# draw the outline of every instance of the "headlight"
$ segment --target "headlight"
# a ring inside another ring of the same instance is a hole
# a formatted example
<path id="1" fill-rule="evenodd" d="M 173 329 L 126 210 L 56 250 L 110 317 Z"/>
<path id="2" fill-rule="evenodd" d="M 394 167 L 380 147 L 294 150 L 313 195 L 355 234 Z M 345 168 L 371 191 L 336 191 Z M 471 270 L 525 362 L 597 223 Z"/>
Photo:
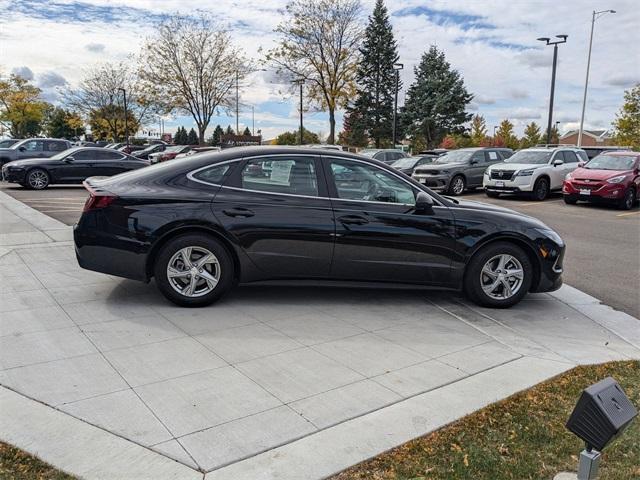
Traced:
<path id="1" fill-rule="evenodd" d="M 484 175 L 484 176 L 488 177 L 490 176 L 490 172 L 487 170 L 485 170 Z"/>
<path id="2" fill-rule="evenodd" d="M 568 181 L 572 180 L 572 176 L 571 173 L 569 173 L 565 176 L 565 180 Z"/>
<path id="3" fill-rule="evenodd" d="M 533 173 L 535 169 L 529 169 L 525 170 L 517 171 L 516 176 L 531 176 Z"/>
<path id="4" fill-rule="evenodd" d="M 614 177 L 613 177 L 607 180 L 607 183 L 615 184 L 620 183 L 624 181 L 627 175 L 625 174 L 626 175 L 622 175 Z"/>
<path id="5" fill-rule="evenodd" d="M 553 241 L 555 243 L 559 245 L 564 245 L 564 243 L 562 239 L 558 233 L 553 230 L 549 229 L 539 228 L 535 228 L 536 231 L 546 237 Z"/>

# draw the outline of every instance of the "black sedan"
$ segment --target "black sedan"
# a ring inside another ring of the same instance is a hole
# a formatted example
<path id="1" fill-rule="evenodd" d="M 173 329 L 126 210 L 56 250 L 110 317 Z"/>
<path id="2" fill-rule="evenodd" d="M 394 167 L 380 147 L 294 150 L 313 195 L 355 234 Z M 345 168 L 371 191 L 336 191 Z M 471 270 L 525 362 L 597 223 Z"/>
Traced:
<path id="1" fill-rule="evenodd" d="M 37 158 L 12 161 L 4 165 L 2 169 L 2 179 L 7 182 L 18 183 L 24 187 L 38 190 L 43 189 L 52 184 L 80 184 L 87 178 L 93 176 L 111 176 L 150 165 L 148 161 L 139 159 L 114 150 L 97 147 L 77 147 L 68 149 L 50 158 Z"/>
<path id="2" fill-rule="evenodd" d="M 393 284 L 465 291 L 476 303 L 492 307 L 506 307 L 516 304 L 528 292 L 552 291 L 560 287 L 565 246 L 558 234 L 539 221 L 507 209 L 471 201 L 459 201 L 443 197 L 376 160 L 352 154 L 300 148 L 252 147 L 196 155 L 106 179 L 92 178 L 84 182 L 90 194 L 74 233 L 77 259 L 82 268 L 148 282 L 153 276 L 161 292 L 174 303 L 188 307 L 203 306 L 216 300 L 237 283 L 261 282 L 328 283 L 347 285 L 376 285 Z"/>

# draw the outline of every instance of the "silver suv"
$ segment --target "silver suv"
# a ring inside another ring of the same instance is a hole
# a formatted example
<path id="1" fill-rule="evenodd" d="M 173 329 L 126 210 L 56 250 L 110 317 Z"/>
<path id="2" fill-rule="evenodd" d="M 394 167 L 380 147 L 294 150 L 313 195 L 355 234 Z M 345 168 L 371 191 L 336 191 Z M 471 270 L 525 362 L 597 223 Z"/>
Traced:
<path id="1" fill-rule="evenodd" d="M 7 148 L 0 148 L 0 166 L 12 161 L 17 160 L 31 158 L 46 158 L 51 157 L 71 147 L 71 142 L 63 139 L 37 138 L 23 139 Z"/>

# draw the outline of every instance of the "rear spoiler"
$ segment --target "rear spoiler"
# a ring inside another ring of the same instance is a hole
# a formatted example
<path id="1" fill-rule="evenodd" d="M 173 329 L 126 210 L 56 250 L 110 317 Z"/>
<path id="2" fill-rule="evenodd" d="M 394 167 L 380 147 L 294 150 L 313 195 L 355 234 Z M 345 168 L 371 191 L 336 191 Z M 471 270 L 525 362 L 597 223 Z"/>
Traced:
<path id="1" fill-rule="evenodd" d="M 109 179 L 111 177 L 103 176 L 95 176 L 87 178 L 83 183 L 83 185 L 87 191 L 88 190 L 90 194 L 95 196 L 110 195 L 114 194 L 100 185 L 105 182 L 104 181 Z"/>

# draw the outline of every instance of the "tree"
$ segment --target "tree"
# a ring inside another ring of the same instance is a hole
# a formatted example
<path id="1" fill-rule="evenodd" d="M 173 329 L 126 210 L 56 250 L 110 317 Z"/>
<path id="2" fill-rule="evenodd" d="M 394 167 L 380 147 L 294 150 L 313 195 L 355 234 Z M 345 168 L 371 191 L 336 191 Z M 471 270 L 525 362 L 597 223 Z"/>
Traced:
<path id="1" fill-rule="evenodd" d="M 401 118 L 412 140 L 414 147 L 424 145 L 430 148 L 434 147 L 440 143 L 447 133 L 461 133 L 465 130 L 463 124 L 470 120 L 471 115 L 466 113 L 466 107 L 473 97 L 466 89 L 463 80 L 458 71 L 454 70 L 446 60 L 444 53 L 438 50 L 436 46 L 431 46 L 429 50 L 424 53 L 418 66 L 414 67 L 415 82 L 409 87 Z"/>
<path id="2" fill-rule="evenodd" d="M 199 143 L 204 144 L 204 135 L 212 117 L 219 107 L 229 108 L 233 101 L 232 89 L 236 86 L 236 81 L 244 78 L 248 72 L 247 63 L 241 50 L 234 46 L 230 34 L 214 22 L 213 18 L 202 14 L 198 16 L 173 16 L 164 21 L 156 30 L 158 34 L 146 40 L 140 58 L 142 78 L 150 85 L 156 86 L 165 98 L 172 99 L 173 107 L 192 116 L 197 126 Z"/>
<path id="3" fill-rule="evenodd" d="M 179 126 L 177 130 L 174 137 L 174 143 L 177 145 L 187 145 L 188 143 L 188 135 L 185 128 L 183 126 Z"/>
<path id="4" fill-rule="evenodd" d="M 225 134 L 223 129 L 222 129 L 220 125 L 216 125 L 216 126 L 212 135 L 210 138 L 208 143 L 212 146 L 217 146 L 221 144 L 221 135 Z"/>
<path id="5" fill-rule="evenodd" d="M 226 135 L 235 135 L 235 131 L 234 130 L 231 126 L 232 125 L 228 125 L 228 126 L 225 132 Z"/>
<path id="6" fill-rule="evenodd" d="M 85 133 L 84 122 L 80 119 L 78 115 L 59 107 L 51 108 L 51 112 L 47 116 L 44 123 L 44 131 L 48 137 L 57 138 L 65 138 L 70 139 L 74 137 L 78 137 Z"/>
<path id="7" fill-rule="evenodd" d="M 446 135 L 443 139 L 441 143 L 439 144 L 439 148 L 451 149 L 455 149 L 459 147 L 458 146 L 455 137 L 451 135 Z"/>
<path id="8" fill-rule="evenodd" d="M 191 128 L 188 134 L 186 142 L 187 145 L 195 145 L 199 144 L 199 137 L 198 135 L 193 128 Z"/>
<path id="9" fill-rule="evenodd" d="M 369 142 L 368 136 L 365 132 L 362 121 L 360 121 L 360 111 L 348 109 L 343 120 L 343 129 L 338 136 L 338 142 L 342 145 L 358 147 L 366 147 Z"/>
<path id="10" fill-rule="evenodd" d="M 559 132 L 557 126 L 554 125 L 551 130 L 551 133 L 550 144 L 559 144 Z M 545 133 L 541 139 L 544 142 L 548 141 L 547 140 L 547 129 L 545 129 Z"/>
<path id="11" fill-rule="evenodd" d="M 364 34 L 364 41 L 360 49 L 361 60 L 358 64 L 356 75 L 356 98 L 352 106 L 348 110 L 358 114 L 351 118 L 357 121 L 359 130 L 363 130 L 373 142 L 376 148 L 391 145 L 393 132 L 394 100 L 396 89 L 396 73 L 393 66 L 399 60 L 397 47 L 387 10 L 382 0 L 376 0 L 373 15 L 369 17 L 369 21 Z"/>
<path id="12" fill-rule="evenodd" d="M 504 119 L 500 124 L 497 131 L 496 136 L 502 140 L 503 146 L 514 149 L 518 148 L 519 144 L 518 140 L 514 132 L 514 124 L 507 119 Z"/>
<path id="13" fill-rule="evenodd" d="M 63 102 L 70 108 L 101 126 L 101 130 L 105 132 L 105 138 L 119 139 L 125 137 L 124 118 L 125 106 L 124 102 L 126 93 L 127 128 L 129 135 L 135 135 L 139 127 L 155 121 L 158 115 L 167 112 L 167 105 L 160 97 L 155 87 L 142 82 L 140 76 L 127 62 L 104 63 L 84 71 L 83 78 L 77 88 L 69 87 L 62 91 Z"/>
<path id="14" fill-rule="evenodd" d="M 269 51 L 266 56 L 267 60 L 273 64 L 279 73 L 291 79 L 303 79 L 307 98 L 321 109 L 328 111 L 330 130 L 327 142 L 331 144 L 335 143 L 335 113 L 337 109 L 346 106 L 348 100 L 354 96 L 354 79 L 359 57 L 358 46 L 362 37 L 362 29 L 359 23 L 359 17 L 361 8 L 359 0 L 292 0 L 286 6 L 287 19 L 274 30 L 281 37 L 277 47 Z"/>
<path id="15" fill-rule="evenodd" d="M 45 115 L 51 105 L 41 99 L 41 90 L 33 85 L 26 79 L 18 75 L 13 74 L 6 78 L 0 76 L 0 123 L 9 130 L 10 135 L 15 138 L 22 138 L 34 136 L 40 133 Z"/>
<path id="16" fill-rule="evenodd" d="M 285 132 L 277 136 L 275 140 L 275 145 L 298 145 L 300 138 L 300 133 L 299 129 L 297 130 Z M 305 128 L 303 130 L 303 144 L 316 144 L 320 143 L 319 136 L 315 133 L 311 132 Z"/>
<path id="17" fill-rule="evenodd" d="M 486 122 L 483 116 L 477 114 L 472 117 L 471 122 L 471 142 L 473 146 L 484 146 L 485 143 L 487 143 L 487 131 Z"/>
<path id="18" fill-rule="evenodd" d="M 617 145 L 633 147 L 636 151 L 640 149 L 640 83 L 629 90 L 625 91 L 624 100 L 625 101 L 613 124 L 614 130 L 614 138 Z"/>
<path id="19" fill-rule="evenodd" d="M 249 128 L 247 127 L 246 127 L 243 133 L 244 136 L 251 136 L 251 132 Z"/>
<path id="20" fill-rule="evenodd" d="M 520 148 L 528 148 L 533 147 L 541 142 L 541 128 L 533 121 L 526 126 L 524 131 L 524 135 L 520 142 Z"/>

